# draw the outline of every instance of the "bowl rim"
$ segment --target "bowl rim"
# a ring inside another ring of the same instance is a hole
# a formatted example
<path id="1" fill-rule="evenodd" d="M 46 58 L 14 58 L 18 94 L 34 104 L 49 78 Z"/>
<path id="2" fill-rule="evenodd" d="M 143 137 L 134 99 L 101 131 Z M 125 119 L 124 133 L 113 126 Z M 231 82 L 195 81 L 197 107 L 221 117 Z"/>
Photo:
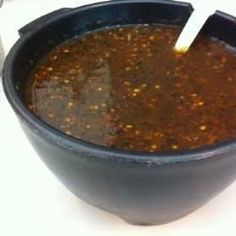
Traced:
<path id="1" fill-rule="evenodd" d="M 18 39 L 11 49 L 5 60 L 2 76 L 3 86 L 4 91 L 9 102 L 13 108 L 16 114 L 20 117 L 23 122 L 28 124 L 32 128 L 32 132 L 42 136 L 49 141 L 75 153 L 82 152 L 90 153 L 91 158 L 93 156 L 97 158 L 117 160 L 118 162 L 125 161 L 138 163 L 155 164 L 161 165 L 162 164 L 195 161 L 208 158 L 236 150 L 236 139 L 232 139 L 227 141 L 219 142 L 215 144 L 206 145 L 195 149 L 182 150 L 176 151 L 162 151 L 154 152 L 134 151 L 126 150 L 103 146 L 79 139 L 73 137 L 68 135 L 48 124 L 35 115 L 27 109 L 19 95 L 16 87 L 14 83 L 13 75 L 15 58 L 15 54 L 19 53 L 22 47 L 31 37 L 40 28 L 28 33 Z M 161 0 L 146 0 L 148 1 L 138 0 L 129 1 L 121 0 L 112 1 L 100 2 L 74 8 L 69 11 L 54 17 L 52 19 L 48 24 L 52 23 L 61 18 L 65 17 L 73 11 L 78 13 L 91 8 L 100 7 L 117 4 L 153 3 L 162 4 L 168 4 L 191 7 L 191 4 L 180 2 L 176 2 Z M 216 13 L 225 18 L 232 17 L 224 13 Z"/>

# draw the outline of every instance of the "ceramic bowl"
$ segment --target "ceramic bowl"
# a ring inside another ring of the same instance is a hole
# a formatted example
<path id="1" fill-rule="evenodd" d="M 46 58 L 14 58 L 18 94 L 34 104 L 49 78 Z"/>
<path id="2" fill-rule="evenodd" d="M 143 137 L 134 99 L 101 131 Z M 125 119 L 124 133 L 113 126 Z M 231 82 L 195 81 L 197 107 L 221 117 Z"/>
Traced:
<path id="1" fill-rule="evenodd" d="M 191 5 L 177 2 L 152 0 L 140 1 L 141 0 L 125 1 L 120 0 L 94 4 L 73 9 L 61 9 L 42 17 L 28 24 L 19 31 L 21 37 L 12 48 L 6 59 L 3 72 L 3 84 L 6 95 L 17 116 L 24 131 L 41 158 L 52 171 L 68 189 L 84 201 L 116 215 L 133 224 L 149 225 L 166 223 L 180 218 L 201 207 L 233 182 L 236 176 L 236 141 L 234 140 L 204 147 L 195 150 L 178 152 L 152 153 L 124 151 L 113 148 L 104 147 L 73 138 L 55 129 L 38 118 L 28 110 L 23 101 L 25 82 L 38 60 L 52 48 L 64 41 L 77 35 L 109 26 L 137 24 L 149 24 L 153 23 L 184 26 L 192 11 Z M 234 18 L 219 12 L 210 18 L 201 33 L 215 37 L 226 42 L 233 47 L 236 47 L 236 22 Z"/>

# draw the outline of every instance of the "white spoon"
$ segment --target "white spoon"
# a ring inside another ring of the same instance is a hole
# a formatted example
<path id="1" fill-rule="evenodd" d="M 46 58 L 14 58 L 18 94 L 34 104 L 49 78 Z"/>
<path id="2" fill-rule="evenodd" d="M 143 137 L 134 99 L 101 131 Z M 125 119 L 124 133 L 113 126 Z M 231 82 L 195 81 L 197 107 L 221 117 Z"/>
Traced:
<path id="1" fill-rule="evenodd" d="M 211 6 L 206 6 L 207 3 L 197 6 L 196 7 L 186 24 L 179 37 L 175 45 L 174 50 L 181 53 L 185 53 L 190 47 L 194 40 L 197 36 L 199 32 L 209 17 L 210 16 L 216 11 L 216 8 Z"/>

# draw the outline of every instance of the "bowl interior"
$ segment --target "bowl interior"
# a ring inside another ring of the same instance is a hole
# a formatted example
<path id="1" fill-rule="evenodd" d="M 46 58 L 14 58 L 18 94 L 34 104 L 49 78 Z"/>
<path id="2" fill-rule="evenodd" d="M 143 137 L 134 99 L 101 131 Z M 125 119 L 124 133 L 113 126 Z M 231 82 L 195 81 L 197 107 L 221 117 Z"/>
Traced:
<path id="1" fill-rule="evenodd" d="M 61 12 L 61 13 L 48 15 L 46 19 L 42 18 L 40 22 L 32 22 L 27 26 L 31 26 L 31 30 L 22 34 L 20 39 L 11 50 L 5 64 L 5 77 L 9 77 L 7 82 L 12 88 L 14 94 L 9 95 L 10 91 L 7 91 L 8 97 L 12 96 L 16 99 L 15 103 L 21 103 L 20 106 L 24 106 L 22 100 L 26 80 L 34 67 L 41 58 L 51 49 L 62 42 L 74 37 L 79 36 L 85 33 L 107 27 L 121 25 L 144 24 L 156 24 L 173 25 L 182 27 L 186 22 L 192 11 L 191 5 L 183 3 L 164 1 L 153 1 L 114 1 L 90 5 Z M 236 26 L 234 18 L 220 12 L 209 18 L 201 33 L 209 35 L 211 37 L 215 37 L 226 42 L 232 48 L 236 47 Z M 24 112 L 26 112 L 26 107 Z"/>

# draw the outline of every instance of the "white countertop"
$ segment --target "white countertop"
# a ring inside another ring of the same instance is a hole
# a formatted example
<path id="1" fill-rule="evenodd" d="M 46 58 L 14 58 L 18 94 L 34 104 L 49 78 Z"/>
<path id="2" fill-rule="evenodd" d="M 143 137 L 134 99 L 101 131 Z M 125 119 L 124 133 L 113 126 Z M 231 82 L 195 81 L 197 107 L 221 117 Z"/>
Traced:
<path id="1" fill-rule="evenodd" d="M 170 224 L 159 226 L 144 227 L 127 225 L 119 218 L 88 205 L 77 198 L 64 187 L 45 166 L 36 154 L 23 133 L 14 114 L 3 93 L 2 88 L 0 84 L 0 203 L 0 236 L 58 236 L 62 235 L 71 236 L 75 235 L 79 236 L 96 235 L 96 236 L 117 235 L 121 236 L 132 235 L 139 236 L 143 235 L 188 236 L 236 236 L 236 182 L 222 193 L 203 207 L 186 217 Z M 96 1 L 77 0 L 79 1 L 53 0 L 7 0 L 0 12 L 0 31 L 6 53 L 18 37 L 17 30 L 22 26 L 37 17 L 58 8 L 68 6 L 77 6 Z M 236 4 L 234 0 L 223 6 L 225 11 L 236 15 Z"/>

